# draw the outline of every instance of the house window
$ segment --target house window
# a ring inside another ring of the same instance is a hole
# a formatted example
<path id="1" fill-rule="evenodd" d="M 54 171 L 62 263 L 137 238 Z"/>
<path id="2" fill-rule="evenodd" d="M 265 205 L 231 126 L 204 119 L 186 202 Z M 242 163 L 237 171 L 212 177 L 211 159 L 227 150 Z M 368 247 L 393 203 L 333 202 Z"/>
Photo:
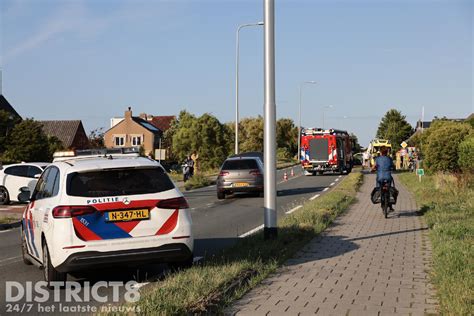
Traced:
<path id="1" fill-rule="evenodd" d="M 132 146 L 138 146 L 142 145 L 142 137 L 143 139 L 142 135 L 131 135 L 131 142 Z"/>
<path id="2" fill-rule="evenodd" d="M 121 136 L 114 136 L 114 144 L 116 147 L 119 146 L 124 146 L 125 144 L 125 138 L 122 134 Z"/>

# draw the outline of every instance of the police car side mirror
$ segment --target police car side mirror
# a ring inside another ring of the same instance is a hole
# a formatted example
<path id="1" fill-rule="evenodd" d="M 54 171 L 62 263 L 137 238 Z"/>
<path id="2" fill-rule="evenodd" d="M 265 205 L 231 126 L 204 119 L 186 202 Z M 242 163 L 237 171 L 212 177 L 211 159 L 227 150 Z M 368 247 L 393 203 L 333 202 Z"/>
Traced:
<path id="1" fill-rule="evenodd" d="M 31 198 L 31 193 L 28 187 L 21 187 L 20 190 L 20 194 L 18 196 L 18 201 L 21 202 L 29 202 Z"/>

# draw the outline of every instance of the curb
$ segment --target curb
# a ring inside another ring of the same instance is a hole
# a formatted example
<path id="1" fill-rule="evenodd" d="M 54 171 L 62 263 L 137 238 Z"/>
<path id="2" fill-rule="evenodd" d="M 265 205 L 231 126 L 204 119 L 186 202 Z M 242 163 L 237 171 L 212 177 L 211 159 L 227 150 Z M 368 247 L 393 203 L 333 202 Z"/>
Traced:
<path id="1" fill-rule="evenodd" d="M 2 231 L 19 227 L 21 226 L 21 220 L 17 221 L 19 222 L 15 222 L 6 224 L 0 224 L 0 231 Z"/>

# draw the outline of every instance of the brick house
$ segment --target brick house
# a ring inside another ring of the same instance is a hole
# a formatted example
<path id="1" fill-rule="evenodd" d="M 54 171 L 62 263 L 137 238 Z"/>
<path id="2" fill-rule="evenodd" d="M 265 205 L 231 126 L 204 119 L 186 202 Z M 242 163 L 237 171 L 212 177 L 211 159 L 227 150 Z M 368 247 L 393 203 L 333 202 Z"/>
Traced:
<path id="1" fill-rule="evenodd" d="M 104 137 L 104 141 L 105 147 L 109 148 L 132 147 L 139 147 L 143 146 L 146 155 L 150 154 L 155 155 L 155 149 L 158 149 L 163 132 L 147 120 L 140 117 L 134 117 L 130 106 L 126 112 L 125 110 L 124 119 L 118 122 L 105 132 Z"/>
<path id="2" fill-rule="evenodd" d="M 42 124 L 42 128 L 46 135 L 55 137 L 59 139 L 65 149 L 84 149 L 89 148 L 89 140 L 86 134 L 81 120 L 51 120 L 47 121 L 37 121 Z"/>

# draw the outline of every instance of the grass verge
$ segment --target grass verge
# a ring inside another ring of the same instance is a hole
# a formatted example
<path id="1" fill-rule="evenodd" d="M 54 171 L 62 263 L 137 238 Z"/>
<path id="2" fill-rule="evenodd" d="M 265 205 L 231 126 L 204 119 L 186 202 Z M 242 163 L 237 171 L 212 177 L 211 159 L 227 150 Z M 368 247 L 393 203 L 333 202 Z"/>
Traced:
<path id="1" fill-rule="evenodd" d="M 18 220 L 20 219 L 13 217 L 0 217 L 0 224 L 8 224 L 16 222 L 20 221 Z"/>
<path id="2" fill-rule="evenodd" d="M 238 298 L 265 278 L 306 244 L 320 233 L 355 200 L 356 193 L 363 180 L 362 173 L 356 172 L 344 178 L 338 186 L 318 199 L 305 203 L 301 209 L 283 218 L 279 222 L 278 239 L 269 241 L 264 239 L 261 232 L 245 238 L 239 239 L 236 244 L 219 255 L 208 259 L 200 265 L 167 276 L 163 281 L 157 282 L 143 289 L 140 300 L 134 305 L 144 314 L 161 314 L 222 313 L 225 307 Z"/>
<path id="3" fill-rule="evenodd" d="M 416 175 L 410 174 L 399 174 L 399 178 L 414 194 L 429 227 L 433 250 L 433 263 L 432 280 L 437 289 L 440 305 L 440 313 L 444 315 L 473 315 L 474 281 L 474 202 L 473 175 L 461 178 L 446 174 L 441 174 L 424 176 L 421 183 Z"/>
<path id="4" fill-rule="evenodd" d="M 215 182 L 208 176 L 203 176 L 205 175 L 197 174 L 199 175 L 194 175 L 194 176 L 184 183 L 184 187 L 186 190 L 190 190 L 208 186 Z M 213 177 L 214 179 L 215 181 L 215 177 Z"/>

